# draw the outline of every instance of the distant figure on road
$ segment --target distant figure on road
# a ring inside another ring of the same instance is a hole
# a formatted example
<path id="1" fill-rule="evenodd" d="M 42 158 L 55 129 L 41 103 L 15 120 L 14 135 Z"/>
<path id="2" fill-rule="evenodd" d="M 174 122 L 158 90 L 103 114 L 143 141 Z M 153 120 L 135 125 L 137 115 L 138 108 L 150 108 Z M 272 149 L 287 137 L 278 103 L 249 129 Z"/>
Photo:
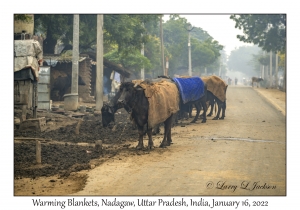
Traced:
<path id="1" fill-rule="evenodd" d="M 228 85 L 232 85 L 231 84 L 232 79 L 230 78 L 228 78 Z"/>
<path id="2" fill-rule="evenodd" d="M 237 85 L 238 80 L 239 79 L 235 78 L 235 85 Z"/>

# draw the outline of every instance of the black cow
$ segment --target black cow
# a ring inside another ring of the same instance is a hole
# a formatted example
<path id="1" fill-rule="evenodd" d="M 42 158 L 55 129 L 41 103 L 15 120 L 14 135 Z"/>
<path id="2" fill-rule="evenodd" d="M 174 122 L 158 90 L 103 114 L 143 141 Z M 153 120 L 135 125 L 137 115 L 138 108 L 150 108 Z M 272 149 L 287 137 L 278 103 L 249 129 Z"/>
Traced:
<path id="1" fill-rule="evenodd" d="M 257 84 L 257 88 L 258 86 L 261 80 L 262 81 L 264 80 L 262 78 L 252 77 L 252 88 L 255 82 Z"/>
<path id="2" fill-rule="evenodd" d="M 119 108 L 120 109 L 123 108 L 129 113 L 131 112 L 130 108 L 126 105 L 121 103 L 118 103 L 118 99 L 120 98 L 121 94 L 120 89 L 115 95 L 108 103 L 104 103 L 102 109 L 101 107 L 102 123 L 103 127 L 107 127 L 112 121 L 115 125 L 115 114 Z M 157 125 L 153 130 L 153 134 L 155 135 L 159 133 L 160 131 L 159 125 Z M 133 122 L 132 128 L 135 129 L 136 129 L 136 125 L 134 121 Z"/>
<path id="3" fill-rule="evenodd" d="M 146 124 L 146 131 L 149 139 L 148 142 L 148 147 L 150 150 L 154 146 L 152 138 L 152 128 L 148 126 L 148 118 L 149 104 L 148 100 L 145 95 L 144 90 L 139 86 L 135 86 L 135 84 L 131 82 L 126 82 L 121 84 L 120 89 L 121 95 L 118 101 L 118 104 L 122 104 L 127 106 L 130 108 L 132 117 L 137 126 L 139 135 L 139 142 L 136 148 L 141 150 L 143 147 L 143 137 L 144 133 L 143 129 Z M 173 114 L 164 121 L 164 137 L 162 142 L 159 147 L 169 146 L 172 142 L 171 137 L 171 130 Z"/>
<path id="4" fill-rule="evenodd" d="M 114 97 L 108 102 L 110 103 L 104 103 L 102 108 L 101 109 L 102 119 L 102 123 L 103 127 L 107 127 L 111 121 L 115 123 L 115 114 L 117 110 L 121 108 L 125 108 L 126 111 L 129 111 L 129 109 L 128 107 L 123 105 L 124 104 L 119 104 L 117 103 L 119 98 L 121 94 L 121 93 L 119 90 Z"/>
<path id="5" fill-rule="evenodd" d="M 207 86 L 204 82 L 204 95 L 199 99 L 195 101 L 191 101 L 186 103 L 187 104 L 183 104 L 182 97 L 180 97 L 180 112 L 179 116 L 181 117 L 187 112 L 191 117 L 191 110 L 193 106 L 194 105 L 196 109 L 197 110 L 196 115 L 192 121 L 191 122 L 191 123 L 195 123 L 197 120 L 200 114 L 201 108 L 203 108 L 203 118 L 201 123 L 206 123 L 206 117 L 207 107 L 206 103 L 207 99 Z"/>
<path id="6" fill-rule="evenodd" d="M 53 92 L 58 91 L 59 99 L 59 100 L 63 100 L 63 97 L 71 86 L 72 80 L 71 75 L 67 74 L 67 76 L 60 76 L 55 79 L 52 85 L 51 92 Z M 78 78 L 78 85 L 86 85 L 86 84 L 80 75 Z"/>

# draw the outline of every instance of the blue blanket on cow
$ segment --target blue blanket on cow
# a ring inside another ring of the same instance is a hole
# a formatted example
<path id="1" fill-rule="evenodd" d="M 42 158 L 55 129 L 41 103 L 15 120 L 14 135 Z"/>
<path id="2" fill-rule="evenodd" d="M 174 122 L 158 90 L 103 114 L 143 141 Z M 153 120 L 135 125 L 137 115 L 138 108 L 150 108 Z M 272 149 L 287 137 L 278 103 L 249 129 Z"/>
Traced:
<path id="1" fill-rule="evenodd" d="M 195 101 L 201 98 L 204 94 L 204 83 L 200 77 L 192 77 L 190 78 L 173 78 L 173 79 L 177 86 L 179 90 L 182 100 L 184 104 L 191 101 Z"/>

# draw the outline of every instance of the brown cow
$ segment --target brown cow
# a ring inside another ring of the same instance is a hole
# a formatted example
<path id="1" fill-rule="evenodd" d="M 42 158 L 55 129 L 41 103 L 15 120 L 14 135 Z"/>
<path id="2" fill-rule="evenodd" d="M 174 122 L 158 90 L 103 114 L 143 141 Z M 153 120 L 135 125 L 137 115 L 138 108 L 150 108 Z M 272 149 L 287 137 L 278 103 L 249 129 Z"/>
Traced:
<path id="1" fill-rule="evenodd" d="M 264 80 L 262 78 L 252 77 L 252 88 L 255 81 L 257 85 L 257 89 L 258 87 L 258 86 L 261 80 L 262 81 Z"/>

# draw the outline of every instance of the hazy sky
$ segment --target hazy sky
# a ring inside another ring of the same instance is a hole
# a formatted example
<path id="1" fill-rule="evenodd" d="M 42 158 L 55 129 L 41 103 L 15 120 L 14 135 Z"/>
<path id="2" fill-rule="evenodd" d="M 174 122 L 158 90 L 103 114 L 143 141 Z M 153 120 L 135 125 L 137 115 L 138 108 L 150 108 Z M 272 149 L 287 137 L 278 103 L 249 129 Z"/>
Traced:
<path id="1" fill-rule="evenodd" d="M 200 27 L 204 30 L 206 31 L 216 40 L 222 45 L 225 46 L 225 50 L 227 55 L 229 55 L 232 50 L 241 46 L 245 45 L 249 46 L 254 44 L 249 44 L 239 41 L 236 37 L 236 35 L 240 34 L 241 35 L 244 33 L 240 30 L 235 28 L 235 23 L 233 20 L 229 19 L 230 15 L 180 15 L 181 17 L 185 17 L 193 26 Z"/>

